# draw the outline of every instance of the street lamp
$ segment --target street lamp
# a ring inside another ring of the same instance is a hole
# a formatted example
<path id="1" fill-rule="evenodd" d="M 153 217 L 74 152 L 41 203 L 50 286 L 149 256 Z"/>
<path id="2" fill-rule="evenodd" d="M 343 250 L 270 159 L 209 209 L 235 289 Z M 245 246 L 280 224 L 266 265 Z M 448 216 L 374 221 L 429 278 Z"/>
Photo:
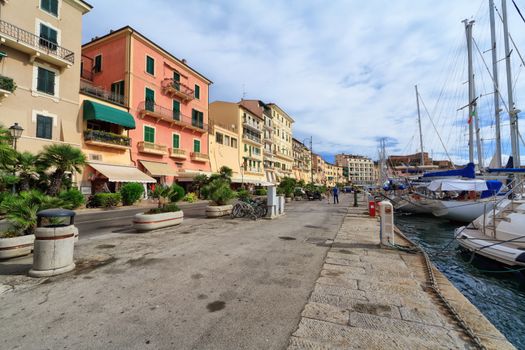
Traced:
<path id="1" fill-rule="evenodd" d="M 13 140 L 13 147 L 16 152 L 17 144 L 17 140 L 21 137 L 24 130 L 21 126 L 18 125 L 18 123 L 14 123 L 9 129 L 10 134 Z M 12 193 L 15 194 L 16 192 L 16 186 L 13 182 L 12 189 Z M 16 167 L 13 167 L 13 176 L 16 176 Z"/>
<path id="2" fill-rule="evenodd" d="M 17 144 L 17 140 L 21 137 L 24 130 L 18 123 L 14 123 L 9 129 L 10 134 L 13 140 L 13 147 L 16 152 Z"/>

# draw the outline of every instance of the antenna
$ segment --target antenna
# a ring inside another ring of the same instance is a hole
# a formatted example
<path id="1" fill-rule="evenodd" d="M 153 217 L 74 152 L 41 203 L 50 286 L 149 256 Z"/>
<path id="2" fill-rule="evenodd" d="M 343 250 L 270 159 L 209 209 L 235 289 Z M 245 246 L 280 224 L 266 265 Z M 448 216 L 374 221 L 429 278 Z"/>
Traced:
<path id="1" fill-rule="evenodd" d="M 242 91 L 242 100 L 244 100 L 246 96 L 246 92 L 245 85 L 244 83 L 242 86 L 243 93 Z"/>

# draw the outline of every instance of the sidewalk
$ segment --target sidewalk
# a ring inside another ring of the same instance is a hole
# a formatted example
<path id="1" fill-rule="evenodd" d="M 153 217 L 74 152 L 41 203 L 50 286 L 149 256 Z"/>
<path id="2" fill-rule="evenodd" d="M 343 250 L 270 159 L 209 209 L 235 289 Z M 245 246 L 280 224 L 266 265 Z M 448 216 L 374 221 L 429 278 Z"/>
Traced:
<path id="1" fill-rule="evenodd" d="M 156 200 L 146 199 L 148 200 L 142 200 L 140 203 L 129 206 L 121 206 L 110 208 L 84 208 L 75 210 L 77 216 L 79 216 L 101 212 L 106 212 L 125 211 L 138 209 L 142 208 L 146 209 L 153 208 L 157 206 Z M 203 203 L 208 202 L 207 200 L 199 200 L 193 203 L 183 202 L 178 202 L 177 205 L 181 208 L 189 207 L 195 205 Z"/>
<path id="2" fill-rule="evenodd" d="M 379 248 L 379 222 L 362 214 L 364 209 L 360 207 L 350 209 L 326 259 L 319 278 L 304 310 L 298 327 L 289 340 L 289 350 L 304 349 L 401 349 L 476 348 L 473 344 L 427 286 L 427 275 L 424 260 L 421 254 L 412 254 L 386 248 Z M 441 274 L 434 269 L 440 290 L 487 349 L 510 349 L 514 348 L 496 328 Z M 399 236 L 399 244 L 410 245 Z"/>

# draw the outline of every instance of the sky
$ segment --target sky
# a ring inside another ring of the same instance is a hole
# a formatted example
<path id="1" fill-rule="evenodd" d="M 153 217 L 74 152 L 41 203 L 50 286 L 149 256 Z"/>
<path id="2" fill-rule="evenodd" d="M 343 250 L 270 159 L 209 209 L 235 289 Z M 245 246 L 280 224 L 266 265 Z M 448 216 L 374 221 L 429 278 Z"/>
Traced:
<path id="1" fill-rule="evenodd" d="M 135 1 L 113 0 L 88 0 L 95 8 L 83 18 L 83 43 L 128 24 L 179 58 L 185 58 L 188 64 L 214 82 L 210 89 L 210 100 L 239 101 L 242 97 L 277 103 L 294 119 L 293 134 L 300 141 L 313 136 L 313 150 L 331 161 L 333 155 L 341 152 L 365 155 L 377 160 L 379 138 L 387 138 L 387 154 L 405 154 L 420 151 L 414 85 L 418 85 L 421 101 L 424 148 L 436 159 L 450 158 L 459 164 L 468 161 L 467 138 L 467 109 L 457 110 L 468 104 L 465 35 L 463 19 L 475 19 L 474 36 L 481 53 L 475 53 L 475 67 L 479 72 L 477 78 L 479 101 L 480 128 L 483 139 L 483 159 L 488 163 L 494 150 L 493 96 L 492 81 L 484 66 L 484 60 L 490 67 L 490 38 L 487 0 L 369 0 L 337 0 L 329 2 L 318 0 L 264 0 L 184 1 L 162 0 Z M 525 25 L 509 1 L 510 30 L 519 48 L 525 43 Z M 514 53 L 513 72 L 516 76 L 515 91 L 518 106 L 525 89 L 518 77 L 523 67 Z M 508 118 L 502 122 L 504 154 L 509 154 Z M 504 76 L 504 61 L 499 63 L 500 77 Z M 517 4 L 525 11 L 525 1 L 519 0 Z M 500 43 L 498 57 L 505 57 Z M 503 37 L 498 27 L 497 36 Z"/>

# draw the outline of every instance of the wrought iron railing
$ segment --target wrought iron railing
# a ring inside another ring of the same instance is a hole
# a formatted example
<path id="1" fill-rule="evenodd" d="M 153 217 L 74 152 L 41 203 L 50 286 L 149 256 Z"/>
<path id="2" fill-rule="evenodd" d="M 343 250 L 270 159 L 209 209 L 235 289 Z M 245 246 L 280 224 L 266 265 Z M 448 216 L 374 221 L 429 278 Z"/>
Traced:
<path id="1" fill-rule="evenodd" d="M 138 104 L 138 110 L 144 114 L 153 114 L 163 120 L 170 122 L 176 121 L 182 124 L 190 126 L 206 131 L 209 129 L 207 124 L 194 119 L 187 116 L 178 111 L 163 107 L 154 103 L 153 101 L 144 101 Z"/>
<path id="2" fill-rule="evenodd" d="M 38 36 L 30 32 L 16 26 L 6 21 L 0 20 L 0 33 L 13 39 L 20 43 L 22 43 L 44 52 L 49 55 L 65 60 L 73 64 L 74 62 L 74 52 L 70 51 L 43 37 Z"/>
<path id="3" fill-rule="evenodd" d="M 162 86 L 163 88 L 172 90 L 178 93 L 179 94 L 185 95 L 188 99 L 193 99 L 194 97 L 194 90 L 182 83 L 174 80 L 174 79 L 167 78 L 162 81 Z"/>
<path id="4" fill-rule="evenodd" d="M 244 133 L 243 136 L 243 138 L 251 140 L 258 143 L 261 143 L 261 139 L 260 138 L 247 133 Z"/>
<path id="5" fill-rule="evenodd" d="M 131 146 L 131 139 L 127 136 L 115 134 L 108 132 L 96 130 L 89 129 L 84 131 L 84 141 L 94 141 L 107 143 L 112 144 L 129 147 Z"/>
<path id="6" fill-rule="evenodd" d="M 106 101 L 118 104 L 122 106 L 126 106 L 127 102 L 126 97 L 109 91 L 100 87 L 97 87 L 87 82 L 80 80 L 80 92 L 99 98 Z"/>

